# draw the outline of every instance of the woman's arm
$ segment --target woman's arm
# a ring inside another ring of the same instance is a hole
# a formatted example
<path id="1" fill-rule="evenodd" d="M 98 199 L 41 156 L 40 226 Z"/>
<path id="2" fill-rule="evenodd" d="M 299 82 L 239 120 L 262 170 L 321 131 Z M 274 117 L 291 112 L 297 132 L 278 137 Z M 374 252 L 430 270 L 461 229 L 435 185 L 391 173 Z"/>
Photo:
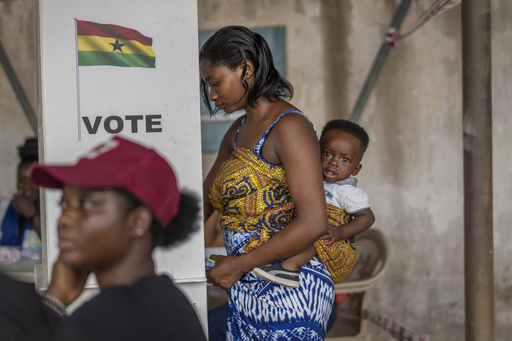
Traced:
<path id="1" fill-rule="evenodd" d="M 203 203 L 204 223 L 208 220 L 215 210 L 211 204 L 209 198 L 209 191 L 214 178 L 218 170 L 225 161 L 228 160 L 234 148 L 234 142 L 235 136 L 241 121 L 242 117 L 235 120 L 222 139 L 216 159 L 210 170 L 205 178 L 203 182 Z"/>
<path id="2" fill-rule="evenodd" d="M 41 233 L 40 218 L 38 213 L 39 209 L 32 200 L 26 197 L 21 194 L 16 194 L 12 200 L 11 204 L 16 211 L 26 219 L 39 236 L 41 239 Z M 32 221 L 28 221 L 29 218 Z"/>
<path id="3" fill-rule="evenodd" d="M 204 224 L 204 235 L 205 247 L 214 247 L 223 246 L 223 240 L 222 231 L 218 227 L 219 214 L 218 211 L 214 211 L 210 217 Z"/>
<path id="4" fill-rule="evenodd" d="M 58 258 L 54 264 L 52 270 L 52 277 L 47 292 L 49 294 L 61 301 L 66 307 L 79 297 L 85 285 L 89 272 L 75 269 L 66 265 Z"/>
<path id="5" fill-rule="evenodd" d="M 325 197 L 323 187 L 320 160 L 320 150 L 317 138 L 311 124 L 303 117 L 297 114 L 289 114 L 282 117 L 275 126 L 264 145 L 263 155 L 266 159 L 270 159 L 273 153 L 278 158 L 286 173 L 286 178 L 292 199 L 296 207 L 296 218 L 287 226 L 266 243 L 247 254 L 237 257 L 212 256 L 217 263 L 207 274 L 208 281 L 225 289 L 229 288 L 241 278 L 245 272 L 251 271 L 254 267 L 275 262 L 284 259 L 301 251 L 324 234 L 327 228 L 327 219 Z"/>

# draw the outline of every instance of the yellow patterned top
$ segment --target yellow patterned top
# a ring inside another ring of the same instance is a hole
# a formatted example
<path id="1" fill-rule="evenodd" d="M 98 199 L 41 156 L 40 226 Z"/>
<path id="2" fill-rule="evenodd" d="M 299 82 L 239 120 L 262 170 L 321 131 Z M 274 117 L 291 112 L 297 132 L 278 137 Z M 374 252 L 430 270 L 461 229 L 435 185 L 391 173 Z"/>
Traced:
<path id="1" fill-rule="evenodd" d="M 220 167 L 210 188 L 209 197 L 213 206 L 220 214 L 220 224 L 222 228 L 227 228 L 233 231 L 255 233 L 243 249 L 248 252 L 266 242 L 294 219 L 295 215 L 295 206 L 291 199 L 284 170 L 282 167 L 268 163 L 249 149 L 236 147 L 230 158 Z"/>

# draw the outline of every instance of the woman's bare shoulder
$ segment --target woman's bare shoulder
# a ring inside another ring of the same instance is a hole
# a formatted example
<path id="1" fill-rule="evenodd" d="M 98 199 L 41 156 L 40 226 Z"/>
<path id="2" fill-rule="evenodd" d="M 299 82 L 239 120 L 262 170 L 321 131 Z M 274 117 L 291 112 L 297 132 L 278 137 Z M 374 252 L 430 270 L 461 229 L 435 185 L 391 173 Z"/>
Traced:
<path id="1" fill-rule="evenodd" d="M 294 110 L 293 112 L 289 112 L 281 116 L 275 127 L 276 130 L 287 135 L 302 134 L 312 134 L 316 135 L 314 127 L 312 123 L 309 119 L 306 114 L 294 107 L 286 110 Z M 295 137 L 301 137 L 299 135 Z"/>

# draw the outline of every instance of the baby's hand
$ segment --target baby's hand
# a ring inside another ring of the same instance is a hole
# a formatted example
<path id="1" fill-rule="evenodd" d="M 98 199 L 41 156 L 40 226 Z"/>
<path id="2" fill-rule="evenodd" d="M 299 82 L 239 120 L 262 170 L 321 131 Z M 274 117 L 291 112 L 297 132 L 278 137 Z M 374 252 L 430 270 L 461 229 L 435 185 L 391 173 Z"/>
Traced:
<path id="1" fill-rule="evenodd" d="M 328 226 L 328 230 L 326 234 L 323 238 L 325 240 L 325 244 L 327 245 L 331 245 L 335 242 L 341 240 L 341 228 L 338 226 L 334 226 L 336 225 L 329 224 Z"/>

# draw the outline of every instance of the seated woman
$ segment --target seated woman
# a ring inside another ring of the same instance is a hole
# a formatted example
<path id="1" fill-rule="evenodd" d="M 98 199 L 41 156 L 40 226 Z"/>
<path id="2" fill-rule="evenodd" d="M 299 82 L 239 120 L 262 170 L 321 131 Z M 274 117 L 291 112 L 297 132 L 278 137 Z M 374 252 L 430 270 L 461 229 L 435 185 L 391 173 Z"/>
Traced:
<path id="1" fill-rule="evenodd" d="M 31 299 L 31 309 L 21 309 L 16 303 L 10 290 L 0 290 L 0 322 L 3 339 L 36 339 L 84 340 L 205 340 L 203 329 L 191 304 L 169 277 L 156 275 L 152 255 L 155 246 L 169 246 L 185 239 L 197 229 L 199 207 L 195 197 L 180 192 L 172 169 L 166 161 L 153 150 L 115 136 L 112 140 L 96 148 L 72 166 L 37 166 L 32 171 L 32 179 L 38 185 L 51 188 L 62 188 L 61 213 L 57 226 L 59 255 L 53 267 L 52 278 L 42 301 L 60 315 L 65 314 L 65 308 L 79 296 L 90 273 L 94 273 L 100 289 L 99 294 L 81 306 L 67 318 L 40 308 L 41 300 Z M 0 275 L 0 287 L 13 287 L 12 281 Z M 39 324 L 28 327 L 23 324 L 31 321 Z M 37 318 L 29 318 L 38 311 Z"/>
<path id="2" fill-rule="evenodd" d="M 37 255 L 40 256 L 40 220 L 39 213 L 40 209 L 39 200 L 39 187 L 30 180 L 30 167 L 38 161 L 38 144 L 36 138 L 28 138 L 23 146 L 19 148 L 19 156 L 21 160 L 18 166 L 17 173 L 17 190 L 12 199 L 5 200 L 0 203 L 0 216 L 1 232 L 0 245 L 5 246 L 23 246 L 37 251 Z"/>

